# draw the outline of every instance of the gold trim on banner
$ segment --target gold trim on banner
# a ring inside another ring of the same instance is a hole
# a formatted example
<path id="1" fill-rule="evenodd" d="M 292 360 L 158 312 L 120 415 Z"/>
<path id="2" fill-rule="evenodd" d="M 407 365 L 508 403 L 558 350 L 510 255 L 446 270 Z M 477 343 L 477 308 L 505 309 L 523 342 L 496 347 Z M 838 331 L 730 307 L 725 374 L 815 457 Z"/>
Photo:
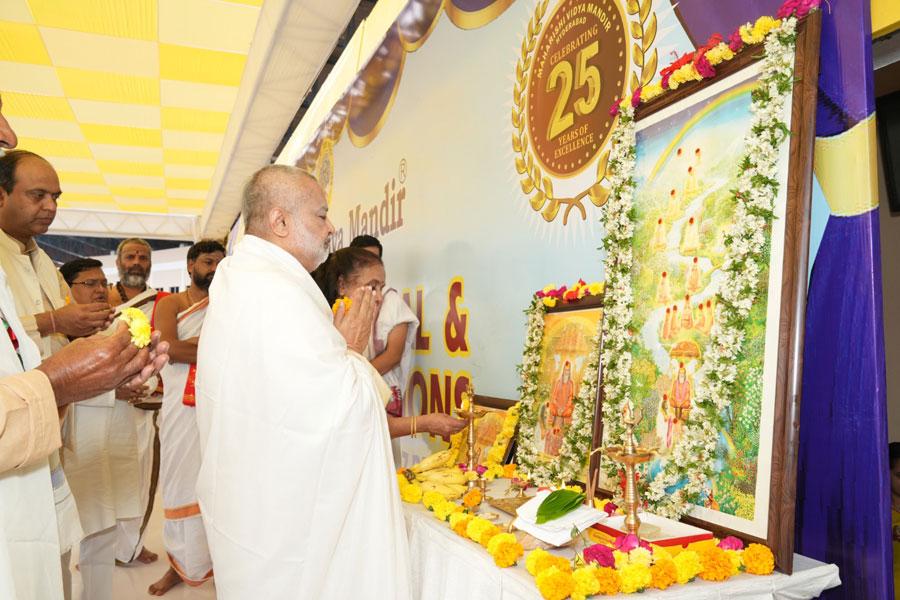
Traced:
<path id="1" fill-rule="evenodd" d="M 354 132 L 353 126 L 351 120 L 353 102 L 351 97 L 348 108 L 347 123 L 347 128 L 348 136 L 354 146 L 362 148 L 368 145 L 371 141 L 375 139 L 386 122 L 390 114 L 398 93 L 402 77 L 407 53 L 402 50 L 402 42 L 401 49 L 397 71 L 389 100 L 376 123 L 367 133 L 360 135 Z"/>
<path id="2" fill-rule="evenodd" d="M 464 11 L 455 6 L 452 0 L 445 0 L 444 5 L 444 9 L 453 24 L 462 29 L 475 29 L 488 24 L 499 16 L 512 4 L 513 0 L 497 0 L 488 6 L 480 10 L 473 12 Z"/>
<path id="3" fill-rule="evenodd" d="M 442 0 L 435 13 L 434 17 L 426 30 L 421 34 L 417 40 L 410 42 L 404 36 L 401 28 L 397 26 L 398 36 L 405 51 L 411 53 L 416 51 L 423 46 L 435 29 L 441 17 L 442 12 L 444 12 L 446 4 L 448 0 Z"/>
<path id="4" fill-rule="evenodd" d="M 833 137 L 817 137 L 815 141 L 814 158 L 814 171 L 832 213 L 837 216 L 856 216 L 878 207 L 877 142 L 875 113 L 846 131 Z"/>
<path id="5" fill-rule="evenodd" d="M 587 220 L 587 212 L 582 201 L 587 197 L 597 207 L 602 207 L 607 201 L 610 191 L 608 184 L 608 149 L 601 153 L 597 165 L 595 182 L 576 196 L 569 198 L 561 198 L 554 195 L 552 181 L 542 170 L 530 148 L 525 114 L 527 102 L 528 79 L 532 58 L 542 31 L 549 0 L 541 0 L 536 6 L 527 26 L 527 33 L 522 39 L 519 58 L 516 67 L 516 78 L 513 91 L 512 127 L 512 148 L 516 154 L 515 161 L 517 173 L 524 176 L 519 182 L 523 193 L 529 197 L 529 203 L 534 211 L 540 212 L 546 222 L 553 222 L 564 205 L 563 225 L 567 224 L 570 212 L 577 208 L 583 219 Z M 634 42 L 631 51 L 631 56 L 626 55 L 625 65 L 632 61 L 640 70 L 640 76 L 631 71 L 631 91 L 651 81 L 655 73 L 658 58 L 656 49 L 650 52 L 657 34 L 657 17 L 652 11 L 652 0 L 628 0 L 625 10 L 630 16 L 636 16 L 638 20 L 628 20 L 623 13 L 623 22 L 630 25 L 630 36 Z M 618 10 L 622 13 L 622 6 L 619 0 L 614 0 Z"/>

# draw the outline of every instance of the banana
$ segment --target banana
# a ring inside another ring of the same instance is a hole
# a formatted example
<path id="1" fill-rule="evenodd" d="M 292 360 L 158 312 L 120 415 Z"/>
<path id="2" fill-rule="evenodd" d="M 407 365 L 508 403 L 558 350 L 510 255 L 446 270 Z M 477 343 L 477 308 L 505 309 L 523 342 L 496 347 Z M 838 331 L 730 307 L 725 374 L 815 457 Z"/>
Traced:
<path id="1" fill-rule="evenodd" d="M 448 449 L 436 453 L 429 456 L 410 468 L 411 471 L 417 474 L 437 468 L 446 466 L 446 463 L 453 453 Z"/>
<path id="2" fill-rule="evenodd" d="M 416 479 L 421 482 L 428 481 L 443 484 L 466 484 L 466 476 L 455 466 L 450 468 L 443 468 L 433 469 L 416 475 Z"/>
<path id="3" fill-rule="evenodd" d="M 449 500 L 455 499 L 461 496 L 466 490 L 466 486 L 458 484 L 441 484 L 429 481 L 426 481 L 419 484 L 424 492 L 437 492 Z"/>

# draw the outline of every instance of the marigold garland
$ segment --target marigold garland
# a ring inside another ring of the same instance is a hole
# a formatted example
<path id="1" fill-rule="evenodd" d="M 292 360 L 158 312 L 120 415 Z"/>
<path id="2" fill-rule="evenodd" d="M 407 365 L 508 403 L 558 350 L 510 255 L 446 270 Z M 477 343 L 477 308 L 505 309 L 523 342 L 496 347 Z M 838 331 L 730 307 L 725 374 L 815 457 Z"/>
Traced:
<path id="1" fill-rule="evenodd" d="M 664 590 L 676 583 L 677 577 L 677 570 L 674 562 L 670 559 L 666 559 L 657 562 L 650 567 L 651 581 L 651 587 L 660 590 Z"/>
<path id="2" fill-rule="evenodd" d="M 497 566 L 503 568 L 512 566 L 516 564 L 519 558 L 523 556 L 524 550 L 515 535 L 511 533 L 499 533 L 492 537 L 487 546 L 488 551 Z"/>
<path id="3" fill-rule="evenodd" d="M 686 550 L 681 552 L 672 559 L 676 569 L 676 579 L 679 584 L 685 584 L 693 580 L 702 570 L 702 565 L 697 552 L 690 550 Z"/>
<path id="4" fill-rule="evenodd" d="M 630 563 L 618 570 L 621 584 L 621 592 L 626 594 L 640 592 L 650 586 L 652 579 L 650 569 L 647 565 L 639 563 Z"/>
<path id="5" fill-rule="evenodd" d="M 572 600 L 583 600 L 600 592 L 600 584 L 597 578 L 597 567 L 591 566 L 584 566 L 574 570 L 572 574 L 575 586 L 571 596 Z"/>

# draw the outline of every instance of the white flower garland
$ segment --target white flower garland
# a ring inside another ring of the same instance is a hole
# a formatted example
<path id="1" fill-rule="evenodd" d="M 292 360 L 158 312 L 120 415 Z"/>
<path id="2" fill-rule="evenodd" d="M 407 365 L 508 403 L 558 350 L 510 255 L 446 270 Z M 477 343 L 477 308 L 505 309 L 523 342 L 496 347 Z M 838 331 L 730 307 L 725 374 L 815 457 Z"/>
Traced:
<path id="1" fill-rule="evenodd" d="M 566 432 L 557 461 L 542 459 L 535 450 L 534 436 L 542 399 L 538 397 L 538 385 L 541 368 L 541 344 L 543 337 L 546 308 L 541 298 L 535 297 L 526 313 L 528 320 L 522 364 L 518 368 L 521 377 L 519 427 L 517 442 L 517 462 L 521 471 L 532 482 L 540 486 L 547 485 L 555 486 L 579 479 L 591 449 L 593 434 L 593 419 L 599 373 L 599 345 L 602 320 L 598 325 L 598 332 L 592 343 L 592 350 L 584 369 L 579 391 L 574 401 L 571 425 Z"/>
<path id="2" fill-rule="evenodd" d="M 706 355 L 705 377 L 698 378 L 691 419 L 684 424 L 683 433 L 662 469 L 645 488 L 642 495 L 652 513 L 677 519 L 699 500 L 713 471 L 722 411 L 731 405 L 737 394 L 737 361 L 741 357 L 747 317 L 758 295 L 759 277 L 765 266 L 766 231 L 770 231 L 778 189 L 777 164 L 781 146 L 789 135 L 789 128 L 782 118 L 785 102 L 792 89 L 797 19 L 789 16 L 766 36 L 762 75 L 752 95 L 752 125 L 744 141 L 744 150 L 735 198 L 735 224 L 726 240 L 726 256 L 722 269 L 724 277 L 717 296 L 717 308 Z M 612 191 L 604 214 L 607 283 L 604 304 L 605 337 L 603 352 L 604 378 L 604 444 L 621 444 L 624 432 L 622 408 L 631 401 L 632 259 L 635 146 L 634 110 L 628 101 L 620 109 L 618 127 L 613 131 L 610 161 Z M 618 481 L 618 465 L 604 457 L 601 463 L 611 481 Z M 668 490 L 684 481 L 684 485 L 673 493 Z"/>

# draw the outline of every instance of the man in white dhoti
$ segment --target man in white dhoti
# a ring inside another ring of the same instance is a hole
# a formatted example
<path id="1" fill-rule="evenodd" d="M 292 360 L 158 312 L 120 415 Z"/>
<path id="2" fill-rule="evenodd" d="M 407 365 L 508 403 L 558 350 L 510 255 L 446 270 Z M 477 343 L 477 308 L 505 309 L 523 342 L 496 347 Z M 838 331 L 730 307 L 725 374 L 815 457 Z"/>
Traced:
<path id="1" fill-rule="evenodd" d="M 112 417 L 117 403 L 127 405 L 125 401 L 116 401 L 116 392 L 110 391 L 89 400 L 73 405 L 67 414 L 63 430 L 62 465 L 77 505 L 84 538 L 80 542 L 79 564 L 84 591 L 82 597 L 91 600 L 111 600 L 113 572 L 115 564 L 116 520 L 140 516 L 137 476 L 138 463 L 135 443 L 131 444 L 127 470 L 135 475 L 123 477 L 121 472 L 116 472 L 117 477 L 113 477 L 111 453 L 115 447 L 114 442 L 123 435 L 112 430 Z M 78 304 L 108 303 L 108 288 L 101 261 L 91 259 L 77 259 L 62 265 L 60 271 L 71 290 L 71 299 Z M 126 422 L 125 426 L 133 428 L 132 424 Z"/>
<path id="2" fill-rule="evenodd" d="M 156 324 L 162 338 L 170 344 L 170 362 L 161 374 L 165 389 L 160 418 L 160 478 L 165 521 L 163 536 L 170 567 L 160 579 L 149 587 L 149 594 L 160 596 L 182 581 L 191 586 L 198 586 L 212 577 L 212 564 L 196 494 L 197 479 L 200 467 L 200 444 L 195 412 L 195 390 L 197 345 L 208 305 L 208 291 L 218 265 L 225 255 L 225 248 L 218 241 L 204 240 L 193 245 L 187 252 L 187 266 L 192 284 L 186 291 L 168 296 L 160 301 L 157 309 Z"/>
<path id="3" fill-rule="evenodd" d="M 335 599 L 348 598 L 406 599 L 410 597 L 408 548 L 384 407 L 390 392 L 363 356 L 374 318 L 374 291 L 364 288 L 353 291 L 350 311 L 339 309 L 335 317 L 309 273 L 325 259 L 334 229 L 327 217 L 327 202 L 321 187 L 308 175 L 290 166 L 268 166 L 255 174 L 245 189 L 242 211 L 247 234 L 217 270 L 198 351 L 197 414 L 203 459 L 198 484 L 198 495 L 216 575 L 219 600 L 262 598 L 273 600 L 285 598 Z"/>
<path id="4" fill-rule="evenodd" d="M 155 498 L 159 472 L 159 439 L 157 421 L 162 398 L 162 386 L 156 378 L 149 381 L 146 389 L 127 394 L 120 391 L 116 397 L 129 403 L 116 403 L 112 425 L 119 436 L 113 449 L 113 462 L 114 476 L 135 479 L 140 501 L 139 514 L 134 518 L 120 519 L 117 526 L 116 559 L 121 565 L 136 561 L 147 564 L 157 561 L 157 554 L 144 547 L 143 540 Z M 118 311 L 130 307 L 138 308 L 145 313 L 153 326 L 158 302 L 168 294 L 148 287 L 147 282 L 152 266 L 152 252 L 149 242 L 140 238 L 128 238 L 118 244 L 116 264 L 120 280 L 109 290 L 110 304 Z M 130 462 L 132 447 L 137 454 L 138 466 L 136 472 L 126 472 L 123 467 Z"/>

